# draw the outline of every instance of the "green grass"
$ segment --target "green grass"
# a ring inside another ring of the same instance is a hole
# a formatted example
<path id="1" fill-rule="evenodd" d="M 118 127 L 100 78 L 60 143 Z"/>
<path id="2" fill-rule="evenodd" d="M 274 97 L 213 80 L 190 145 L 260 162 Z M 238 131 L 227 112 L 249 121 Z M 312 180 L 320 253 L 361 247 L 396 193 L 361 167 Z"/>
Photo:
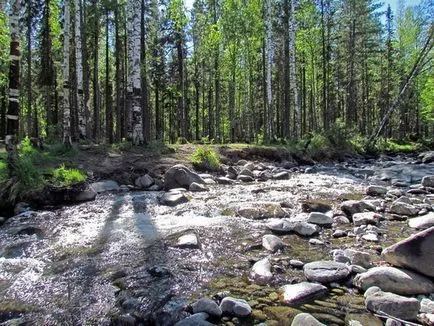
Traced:
<path id="1" fill-rule="evenodd" d="M 199 146 L 195 151 L 190 158 L 190 161 L 196 169 L 204 171 L 218 171 L 220 168 L 220 161 L 218 156 L 216 152 L 207 146 Z"/>
<path id="2" fill-rule="evenodd" d="M 412 153 L 417 152 L 423 149 L 423 145 L 419 143 L 409 142 L 404 142 L 400 143 L 390 139 L 386 139 L 384 140 L 379 140 L 376 145 L 376 149 L 381 152 L 394 153 Z"/>
<path id="3" fill-rule="evenodd" d="M 53 182 L 56 185 L 64 186 L 68 186 L 73 184 L 82 182 L 86 180 L 86 175 L 82 172 L 76 169 L 69 169 L 65 167 L 66 166 L 62 164 L 59 168 L 55 169 L 52 170 Z"/>

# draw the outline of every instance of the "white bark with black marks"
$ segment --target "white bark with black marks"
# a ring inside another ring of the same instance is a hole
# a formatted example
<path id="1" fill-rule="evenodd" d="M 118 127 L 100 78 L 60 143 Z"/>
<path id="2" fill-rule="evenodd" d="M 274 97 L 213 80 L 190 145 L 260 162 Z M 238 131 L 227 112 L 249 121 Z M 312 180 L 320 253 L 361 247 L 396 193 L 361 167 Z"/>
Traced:
<path id="1" fill-rule="evenodd" d="M 86 138 L 86 120 L 84 95 L 83 86 L 83 64 L 82 41 L 82 29 L 81 25 L 82 13 L 82 7 L 81 0 L 75 0 L 75 34 L 76 56 L 76 63 L 77 85 L 77 104 L 78 120 L 79 134 L 80 138 Z"/>

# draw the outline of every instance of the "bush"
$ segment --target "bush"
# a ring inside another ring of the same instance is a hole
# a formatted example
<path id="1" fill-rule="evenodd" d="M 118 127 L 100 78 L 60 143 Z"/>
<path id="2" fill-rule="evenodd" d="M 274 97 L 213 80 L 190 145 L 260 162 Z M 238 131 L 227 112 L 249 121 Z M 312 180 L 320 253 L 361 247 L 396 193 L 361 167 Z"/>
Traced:
<path id="1" fill-rule="evenodd" d="M 218 156 L 216 152 L 206 146 L 198 147 L 190 158 L 190 160 L 193 165 L 197 170 L 208 171 L 218 171 L 220 168 L 220 161 Z"/>
<path id="2" fill-rule="evenodd" d="M 62 164 L 59 168 L 52 170 L 53 180 L 56 185 L 64 186 L 68 186 L 72 184 L 82 182 L 86 180 L 86 175 L 82 172 L 76 169 L 68 169 Z"/>

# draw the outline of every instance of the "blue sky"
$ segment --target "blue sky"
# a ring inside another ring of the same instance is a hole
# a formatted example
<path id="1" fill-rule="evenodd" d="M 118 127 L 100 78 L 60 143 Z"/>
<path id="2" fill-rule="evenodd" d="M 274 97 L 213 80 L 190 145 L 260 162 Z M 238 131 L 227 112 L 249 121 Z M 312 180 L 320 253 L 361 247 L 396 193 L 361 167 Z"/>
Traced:
<path id="1" fill-rule="evenodd" d="M 387 5 L 390 4 L 392 11 L 396 17 L 397 9 L 397 8 L 399 0 L 383 0 L 384 4 L 384 8 L 387 8 Z M 416 5 L 417 5 L 422 1 L 420 0 L 405 0 L 403 1 L 405 6 Z"/>

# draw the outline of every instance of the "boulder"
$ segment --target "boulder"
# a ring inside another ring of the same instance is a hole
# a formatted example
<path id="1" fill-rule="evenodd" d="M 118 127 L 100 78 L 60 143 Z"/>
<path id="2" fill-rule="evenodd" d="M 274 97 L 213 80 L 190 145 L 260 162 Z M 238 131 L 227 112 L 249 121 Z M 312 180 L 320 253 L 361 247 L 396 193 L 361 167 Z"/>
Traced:
<path id="1" fill-rule="evenodd" d="M 273 275 L 271 271 L 271 265 L 268 258 L 264 258 L 256 262 L 252 267 L 252 269 L 250 273 L 250 278 L 259 284 L 266 284 L 272 279 Z"/>
<path id="2" fill-rule="evenodd" d="M 283 303 L 293 305 L 298 305 L 314 299 L 320 298 L 328 293 L 328 288 L 318 283 L 303 282 L 296 284 L 290 284 L 282 286 L 280 290 L 282 294 L 281 299 Z"/>
<path id="3" fill-rule="evenodd" d="M 388 190 L 387 189 L 386 187 L 374 185 L 371 185 L 366 188 L 366 194 L 370 196 L 382 196 L 386 194 Z"/>
<path id="4" fill-rule="evenodd" d="M 141 189 L 146 189 L 153 185 L 154 183 L 154 179 L 150 176 L 147 174 L 146 174 L 135 179 L 135 186 Z"/>
<path id="5" fill-rule="evenodd" d="M 209 189 L 205 186 L 202 184 L 196 183 L 198 182 L 192 182 L 189 187 L 189 191 L 195 192 L 199 192 L 208 191 Z"/>
<path id="6" fill-rule="evenodd" d="M 271 221 L 266 224 L 267 228 L 274 232 L 281 233 L 289 233 L 294 232 L 301 235 L 305 236 L 309 236 L 319 232 L 319 228 L 317 225 L 313 224 L 303 221 L 291 221 L 287 219 L 277 220 Z"/>
<path id="7" fill-rule="evenodd" d="M 175 245 L 175 247 L 182 248 L 191 248 L 195 249 L 199 248 L 199 243 L 197 235 L 194 233 L 188 233 L 178 238 L 177 242 Z"/>
<path id="8" fill-rule="evenodd" d="M 409 298 L 392 293 L 388 292 L 384 292 L 380 290 L 373 293 L 367 296 L 365 300 L 365 305 L 370 311 L 379 313 L 383 312 L 392 316 L 398 318 L 406 320 L 412 320 L 416 319 L 418 313 L 420 308 L 420 304 L 418 300 L 414 298 Z"/>
<path id="9" fill-rule="evenodd" d="M 236 182 L 234 180 L 227 177 L 218 177 L 216 180 L 217 183 L 220 184 L 226 185 L 230 185 Z"/>
<path id="10" fill-rule="evenodd" d="M 377 225 L 380 219 L 381 219 L 381 215 L 374 212 L 360 212 L 362 213 L 357 213 L 352 216 L 352 219 L 355 226 L 366 225 L 368 224 Z"/>
<path id="11" fill-rule="evenodd" d="M 382 255 L 386 261 L 394 265 L 411 269 L 431 277 L 434 277 L 434 225 L 428 229 L 419 232 L 383 250 Z"/>
<path id="12" fill-rule="evenodd" d="M 284 210 L 282 208 L 279 203 L 269 202 L 271 203 L 246 203 L 238 204 L 234 207 L 237 215 L 243 217 L 256 220 L 271 218 L 283 218 L 288 216 L 288 213 Z"/>
<path id="13" fill-rule="evenodd" d="M 424 187 L 434 187 L 434 175 L 427 175 L 429 176 L 424 176 L 422 180 L 421 185 Z"/>
<path id="14" fill-rule="evenodd" d="M 14 210 L 14 215 L 18 215 L 28 211 L 32 211 L 31 205 L 25 202 L 19 202 L 15 205 Z"/>
<path id="15" fill-rule="evenodd" d="M 176 192 L 165 192 L 159 199 L 159 201 L 161 205 L 172 206 L 172 207 L 180 204 L 188 202 L 188 198 L 182 193 Z"/>
<path id="16" fill-rule="evenodd" d="M 390 213 L 395 214 L 401 215 L 414 216 L 418 214 L 419 210 L 419 208 L 418 208 L 413 205 L 409 203 L 407 203 L 398 199 L 394 202 L 392 204 L 389 209 Z"/>
<path id="17" fill-rule="evenodd" d="M 433 162 L 434 162 L 434 151 L 430 151 L 422 153 L 417 157 L 422 161 L 420 162 L 425 163 L 427 164 Z"/>
<path id="18" fill-rule="evenodd" d="M 208 314 L 204 312 L 200 312 L 192 315 L 176 323 L 175 322 L 175 326 L 212 326 L 215 325 L 211 323 L 206 320 L 208 318 Z"/>
<path id="19" fill-rule="evenodd" d="M 98 193 L 91 188 L 89 188 L 82 191 L 75 195 L 73 201 L 80 202 L 91 201 L 95 199 L 97 194 Z"/>
<path id="20" fill-rule="evenodd" d="M 434 283 L 428 278 L 416 273 L 403 269 L 392 267 L 375 267 L 368 270 L 367 272 L 356 275 L 353 281 L 354 285 L 364 290 L 365 290 L 372 286 L 379 286 L 383 291 L 390 292 L 402 295 L 409 295 L 422 294 L 434 292 Z"/>
<path id="21" fill-rule="evenodd" d="M 333 218 L 323 213 L 319 212 L 311 212 L 308 217 L 307 222 L 323 226 L 328 226 L 332 225 L 333 221 Z"/>
<path id="22" fill-rule="evenodd" d="M 317 261 L 305 264 L 303 268 L 306 278 L 310 281 L 314 281 L 322 283 L 328 283 L 342 280 L 348 277 L 350 273 L 350 270 L 346 264 L 333 261 Z"/>
<path id="23" fill-rule="evenodd" d="M 176 188 L 184 188 L 188 189 L 193 182 L 201 184 L 205 183 L 203 179 L 196 173 L 192 171 L 182 164 L 179 164 L 174 166 L 167 170 L 164 176 L 164 190 L 168 190 Z"/>
<path id="24" fill-rule="evenodd" d="M 272 252 L 276 252 L 278 250 L 283 248 L 284 246 L 284 244 L 282 240 L 278 237 L 274 235 L 269 234 L 262 236 L 262 246 L 267 250 Z"/>
<path id="25" fill-rule="evenodd" d="M 249 304 L 245 300 L 233 298 L 234 297 L 226 297 L 221 301 L 220 306 L 223 314 L 226 315 L 238 317 L 246 317 L 250 315 L 252 311 L 252 310 Z"/>
<path id="26" fill-rule="evenodd" d="M 278 172 L 274 174 L 273 174 L 272 178 L 276 180 L 285 180 L 289 179 L 289 172 L 287 171 L 280 171 L 282 172 Z"/>
<path id="27" fill-rule="evenodd" d="M 434 212 L 431 212 L 427 214 L 422 216 L 409 219 L 408 220 L 408 224 L 411 228 L 418 229 L 426 229 L 431 227 L 434 226 Z"/>
<path id="28" fill-rule="evenodd" d="M 119 190 L 119 186 L 117 182 L 112 180 L 102 180 L 104 181 L 95 182 L 90 185 L 90 188 L 97 193 L 100 193 L 110 191 L 117 191 Z"/>
<path id="29" fill-rule="evenodd" d="M 222 315 L 222 311 L 215 301 L 214 301 L 210 299 L 202 298 L 192 304 L 193 313 L 205 312 L 211 316 L 219 317 Z"/>
<path id="30" fill-rule="evenodd" d="M 301 204 L 303 212 L 318 212 L 325 213 L 331 210 L 333 210 L 332 209 L 331 205 L 318 201 L 308 200 L 310 201 L 305 201 Z"/>
<path id="31" fill-rule="evenodd" d="M 327 326 L 316 319 L 316 318 L 311 315 L 307 313 L 300 313 L 296 315 L 291 324 L 291 326 Z"/>
<path id="32" fill-rule="evenodd" d="M 420 312 L 425 313 L 434 314 L 434 301 L 431 300 L 426 298 L 424 298 L 420 301 L 421 305 Z"/>
<path id="33" fill-rule="evenodd" d="M 378 242 L 379 240 L 378 234 L 375 232 L 368 232 L 362 235 L 362 239 L 363 239 L 367 241 L 374 242 Z"/>
<path id="34" fill-rule="evenodd" d="M 344 252 L 346 256 L 350 259 L 352 264 L 358 265 L 362 266 L 366 268 L 370 268 L 371 266 L 371 256 L 369 253 L 352 249 L 346 249 Z"/>
<path id="35" fill-rule="evenodd" d="M 360 213 L 366 211 L 375 211 L 375 206 L 369 204 L 363 201 L 352 200 L 348 200 L 341 203 L 340 208 L 346 215 L 351 217 L 352 216 L 357 213 Z"/>

